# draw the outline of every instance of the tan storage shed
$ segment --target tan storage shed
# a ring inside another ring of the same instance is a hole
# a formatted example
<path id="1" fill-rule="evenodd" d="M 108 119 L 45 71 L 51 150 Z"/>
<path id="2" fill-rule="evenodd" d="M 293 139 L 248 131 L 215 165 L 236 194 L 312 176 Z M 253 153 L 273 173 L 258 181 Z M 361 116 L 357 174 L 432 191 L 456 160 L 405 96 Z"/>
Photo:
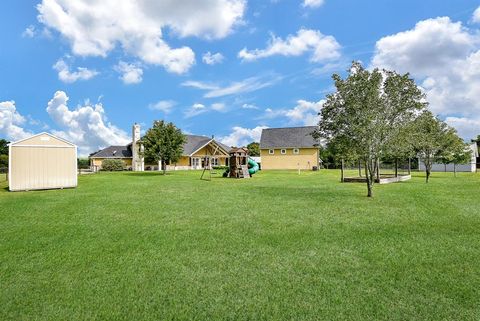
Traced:
<path id="1" fill-rule="evenodd" d="M 66 188 L 77 187 L 77 146 L 65 140 L 48 133 L 41 133 L 25 139 L 9 144 L 9 190 L 13 191 Z"/>

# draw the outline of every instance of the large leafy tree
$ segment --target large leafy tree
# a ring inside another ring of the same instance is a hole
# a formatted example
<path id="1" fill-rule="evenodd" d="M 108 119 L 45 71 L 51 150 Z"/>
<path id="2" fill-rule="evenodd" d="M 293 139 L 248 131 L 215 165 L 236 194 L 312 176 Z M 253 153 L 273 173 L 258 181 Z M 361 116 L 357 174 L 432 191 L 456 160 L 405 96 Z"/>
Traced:
<path id="1" fill-rule="evenodd" d="M 8 146 L 9 142 L 4 139 L 0 139 L 0 155 L 8 155 Z"/>
<path id="2" fill-rule="evenodd" d="M 163 172 L 166 173 L 166 164 L 176 163 L 181 157 L 183 150 L 183 146 L 186 141 L 186 137 L 182 134 L 181 130 L 172 123 L 167 123 L 163 121 L 154 121 L 152 128 L 148 129 L 142 140 L 144 147 L 144 152 L 145 158 L 157 162 L 161 162 L 163 166 Z"/>
<path id="3" fill-rule="evenodd" d="M 250 156 L 260 156 L 260 146 L 258 142 L 253 142 L 247 145 L 248 152 Z"/>
<path id="4" fill-rule="evenodd" d="M 419 111 L 425 108 L 424 95 L 408 74 L 400 75 L 395 72 L 376 69 L 371 71 L 366 69 L 358 62 L 353 62 L 347 78 L 343 79 L 337 73 L 332 76 L 335 83 L 336 92 L 327 96 L 327 99 L 320 113 L 321 118 L 318 129 L 314 136 L 324 138 L 328 141 L 343 145 L 342 150 L 347 151 L 349 155 L 356 155 L 364 162 L 366 170 L 367 193 L 368 197 L 373 197 L 373 187 L 379 159 L 386 153 L 388 144 L 394 143 L 404 125 L 411 121 Z"/>
<path id="5" fill-rule="evenodd" d="M 439 119 L 429 111 L 425 111 L 419 115 L 411 125 L 410 130 L 414 136 L 414 147 L 420 159 L 425 164 L 426 180 L 427 184 L 431 175 L 432 164 L 436 161 L 445 162 L 449 163 L 454 161 L 453 156 L 459 149 L 463 148 L 464 145 L 462 141 L 458 136 L 455 130 Z"/>

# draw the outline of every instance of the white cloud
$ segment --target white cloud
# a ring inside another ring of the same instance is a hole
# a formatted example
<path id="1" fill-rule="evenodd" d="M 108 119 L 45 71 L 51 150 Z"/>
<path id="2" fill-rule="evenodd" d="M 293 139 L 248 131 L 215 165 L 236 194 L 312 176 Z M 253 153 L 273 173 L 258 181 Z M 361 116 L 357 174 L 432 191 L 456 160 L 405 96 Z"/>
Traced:
<path id="1" fill-rule="evenodd" d="M 287 119 L 287 124 L 292 125 L 299 125 L 312 126 L 318 124 L 319 118 L 318 112 L 319 113 L 325 101 L 321 100 L 317 102 L 311 102 L 304 100 L 298 100 L 296 105 L 292 108 L 282 109 L 275 109 L 269 108 L 265 109 L 265 114 L 259 118 L 268 119 L 279 118 L 279 117 Z"/>
<path id="2" fill-rule="evenodd" d="M 58 72 L 58 76 L 60 80 L 66 83 L 71 83 L 75 82 L 79 80 L 89 80 L 99 74 L 96 70 L 92 70 L 82 67 L 78 67 L 76 71 L 72 72 L 71 73 L 70 68 L 62 58 L 55 63 L 56 64 L 52 67 Z"/>
<path id="3" fill-rule="evenodd" d="M 283 78 L 275 76 L 270 79 L 266 79 L 259 77 L 251 77 L 238 82 L 233 82 L 223 87 L 215 84 L 201 82 L 199 81 L 189 81 L 182 83 L 182 86 L 190 87 L 207 91 L 204 95 L 205 98 L 214 98 L 256 91 L 264 88 L 272 86 Z"/>
<path id="4" fill-rule="evenodd" d="M 240 24 L 246 7 L 246 0 L 211 0 L 207 1 L 188 0 L 148 1 L 126 0 L 121 1 L 113 0 L 94 1 L 88 0 L 44 0 L 37 7 L 39 13 L 38 20 L 46 26 L 57 31 L 70 42 L 72 51 L 75 55 L 86 56 L 100 56 L 105 57 L 118 45 L 128 54 L 141 59 L 146 63 L 163 66 L 167 71 L 175 73 L 185 73 L 195 62 L 195 55 L 191 48 L 187 47 L 171 48 L 165 41 L 163 37 L 163 30 L 171 30 L 172 34 L 181 37 L 193 36 L 210 39 L 222 38 L 228 35 L 236 25 Z"/>
<path id="5" fill-rule="evenodd" d="M 36 33 L 36 29 L 35 26 L 31 25 L 27 27 L 22 34 L 22 37 L 31 38 L 35 37 Z"/>
<path id="6" fill-rule="evenodd" d="M 214 65 L 220 63 L 222 63 L 224 59 L 224 57 L 221 53 L 217 53 L 213 54 L 210 52 L 208 52 L 203 55 L 202 59 L 204 63 L 210 65 Z"/>
<path id="7" fill-rule="evenodd" d="M 259 142 L 261 135 L 263 129 L 268 128 L 267 126 L 258 126 L 251 129 L 237 126 L 232 128 L 232 131 L 229 135 L 217 138 L 219 141 L 228 146 L 237 146 L 235 147 L 245 146 L 252 142 Z"/>
<path id="8" fill-rule="evenodd" d="M 22 127 L 26 120 L 16 109 L 15 102 L 13 101 L 5 101 L 0 103 L 0 135 L 10 140 L 14 141 L 23 139 L 33 134 Z"/>
<path id="9" fill-rule="evenodd" d="M 456 128 L 460 136 L 466 139 L 473 139 L 480 135 L 480 116 L 475 119 L 468 118 L 462 117 L 448 117 L 445 119 L 446 123 L 455 128 Z"/>
<path id="10" fill-rule="evenodd" d="M 410 72 L 422 86 L 425 91 L 432 110 L 444 117 L 450 117 L 450 123 L 456 126 L 466 126 L 466 119 L 471 120 L 470 125 L 475 124 L 476 120 L 480 119 L 480 67 L 480 38 L 478 30 L 470 30 L 463 26 L 461 22 L 452 22 L 447 16 L 418 22 L 413 29 L 380 39 L 376 45 L 376 51 L 372 61 L 373 66 L 396 70 L 400 72 Z M 468 132 L 458 127 L 460 133 Z M 480 127 L 476 130 L 480 133 Z"/>
<path id="11" fill-rule="evenodd" d="M 280 38 L 273 35 L 268 44 L 267 49 L 260 49 L 248 50 L 245 48 L 238 53 L 238 57 L 245 61 L 251 61 L 276 55 L 289 56 L 299 56 L 304 54 L 307 52 L 311 52 L 310 61 L 315 63 L 326 62 L 340 58 L 340 45 L 333 36 L 328 36 L 324 35 L 319 31 L 307 29 L 300 29 L 296 35 L 289 35 L 286 40 Z"/>
<path id="12" fill-rule="evenodd" d="M 121 74 L 120 79 L 126 84 L 137 84 L 141 82 L 142 82 L 143 71 L 138 64 L 131 64 L 121 61 L 114 67 L 115 70 Z"/>
<path id="13" fill-rule="evenodd" d="M 225 111 L 226 107 L 227 106 L 223 103 L 213 103 L 211 106 L 212 110 L 213 110 L 221 112 Z"/>
<path id="14" fill-rule="evenodd" d="M 472 21 L 475 23 L 480 23 L 480 7 L 478 7 L 474 12 L 473 16 L 472 17 Z"/>
<path id="15" fill-rule="evenodd" d="M 79 148 L 79 155 L 86 155 L 99 149 L 111 145 L 127 145 L 131 140 L 127 133 L 108 122 L 102 104 L 98 103 L 94 105 L 87 102 L 84 106 L 79 106 L 74 109 L 70 109 L 67 105 L 68 97 L 64 91 L 57 91 L 54 96 L 48 103 L 46 110 L 49 115 L 53 120 L 61 129 L 60 131 L 53 131 L 54 134 L 64 138 L 76 144 Z"/>
<path id="16" fill-rule="evenodd" d="M 303 2 L 303 6 L 306 7 L 316 8 L 322 6 L 324 4 L 324 0 L 304 0 Z"/>
<path id="17" fill-rule="evenodd" d="M 161 111 L 165 113 L 166 114 L 170 113 L 173 107 L 177 104 L 175 101 L 171 100 L 161 100 L 154 104 L 150 104 L 149 107 L 149 109 L 154 110 Z"/>
<path id="18" fill-rule="evenodd" d="M 190 108 L 186 110 L 184 114 L 186 118 L 190 118 L 201 114 L 207 112 L 208 110 L 205 105 L 198 103 L 194 103 Z"/>
<path id="19" fill-rule="evenodd" d="M 195 103 L 188 109 L 184 112 L 185 118 L 190 118 L 210 111 L 223 112 L 227 111 L 226 110 L 226 105 L 223 103 L 214 103 L 209 106 L 199 103 Z"/>
<path id="20" fill-rule="evenodd" d="M 259 107 L 253 104 L 244 103 L 241 107 L 244 109 L 251 109 L 258 110 L 259 108 Z"/>

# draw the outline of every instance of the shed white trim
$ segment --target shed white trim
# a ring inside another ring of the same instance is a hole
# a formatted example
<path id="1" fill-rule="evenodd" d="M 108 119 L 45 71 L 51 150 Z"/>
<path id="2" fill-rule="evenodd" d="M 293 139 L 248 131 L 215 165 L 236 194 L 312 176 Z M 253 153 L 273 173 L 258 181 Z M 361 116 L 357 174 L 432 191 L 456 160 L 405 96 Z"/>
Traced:
<path id="1" fill-rule="evenodd" d="M 47 135 L 53 138 L 61 141 L 74 147 L 76 147 L 78 146 L 64 139 L 54 135 L 47 132 L 41 132 L 41 133 L 33 135 L 23 139 L 13 142 L 10 143 L 9 146 L 18 144 L 26 140 L 27 140 L 43 135 Z M 23 146 L 27 146 L 29 145 L 25 145 Z M 37 145 L 36 145 L 34 146 L 39 146 Z M 65 147 L 64 145 L 63 147 Z"/>

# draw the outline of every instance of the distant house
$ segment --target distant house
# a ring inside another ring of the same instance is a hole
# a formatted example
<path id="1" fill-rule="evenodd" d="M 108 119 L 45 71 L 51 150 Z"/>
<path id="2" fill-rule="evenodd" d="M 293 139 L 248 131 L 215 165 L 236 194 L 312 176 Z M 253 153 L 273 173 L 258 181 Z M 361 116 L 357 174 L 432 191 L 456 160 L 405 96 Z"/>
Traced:
<path id="1" fill-rule="evenodd" d="M 275 128 L 269 128 L 262 131 L 260 143 L 260 149 L 262 168 L 266 170 L 271 169 L 308 169 L 310 170 L 319 165 L 319 142 L 313 138 L 311 134 L 317 128 L 314 126 L 307 126 L 305 127 Z"/>
<path id="2" fill-rule="evenodd" d="M 228 165 L 228 160 L 230 148 L 214 139 L 205 136 L 191 135 L 186 135 L 187 142 L 183 145 L 183 154 L 177 163 L 173 164 L 167 164 L 167 170 L 192 169 L 202 169 L 206 166 L 205 161 L 205 156 L 212 156 L 212 166 Z M 146 164 L 142 155 L 143 147 L 141 143 L 140 128 L 137 124 L 133 126 L 132 135 L 132 143 L 125 146 L 110 146 L 104 149 L 90 155 L 90 164 L 96 168 L 101 169 L 102 161 L 106 159 L 119 159 L 124 161 L 126 167 L 135 171 L 154 170 L 159 170 L 159 164 Z"/>
<path id="3" fill-rule="evenodd" d="M 454 170 L 458 172 L 476 172 L 477 168 L 477 157 L 479 157 L 479 153 L 476 141 L 469 146 L 472 152 L 471 157 L 471 161 L 465 164 L 448 164 L 436 163 L 432 164 L 432 172 L 453 172 Z M 425 166 L 424 162 L 419 159 L 419 170 L 423 171 L 425 170 Z"/>

